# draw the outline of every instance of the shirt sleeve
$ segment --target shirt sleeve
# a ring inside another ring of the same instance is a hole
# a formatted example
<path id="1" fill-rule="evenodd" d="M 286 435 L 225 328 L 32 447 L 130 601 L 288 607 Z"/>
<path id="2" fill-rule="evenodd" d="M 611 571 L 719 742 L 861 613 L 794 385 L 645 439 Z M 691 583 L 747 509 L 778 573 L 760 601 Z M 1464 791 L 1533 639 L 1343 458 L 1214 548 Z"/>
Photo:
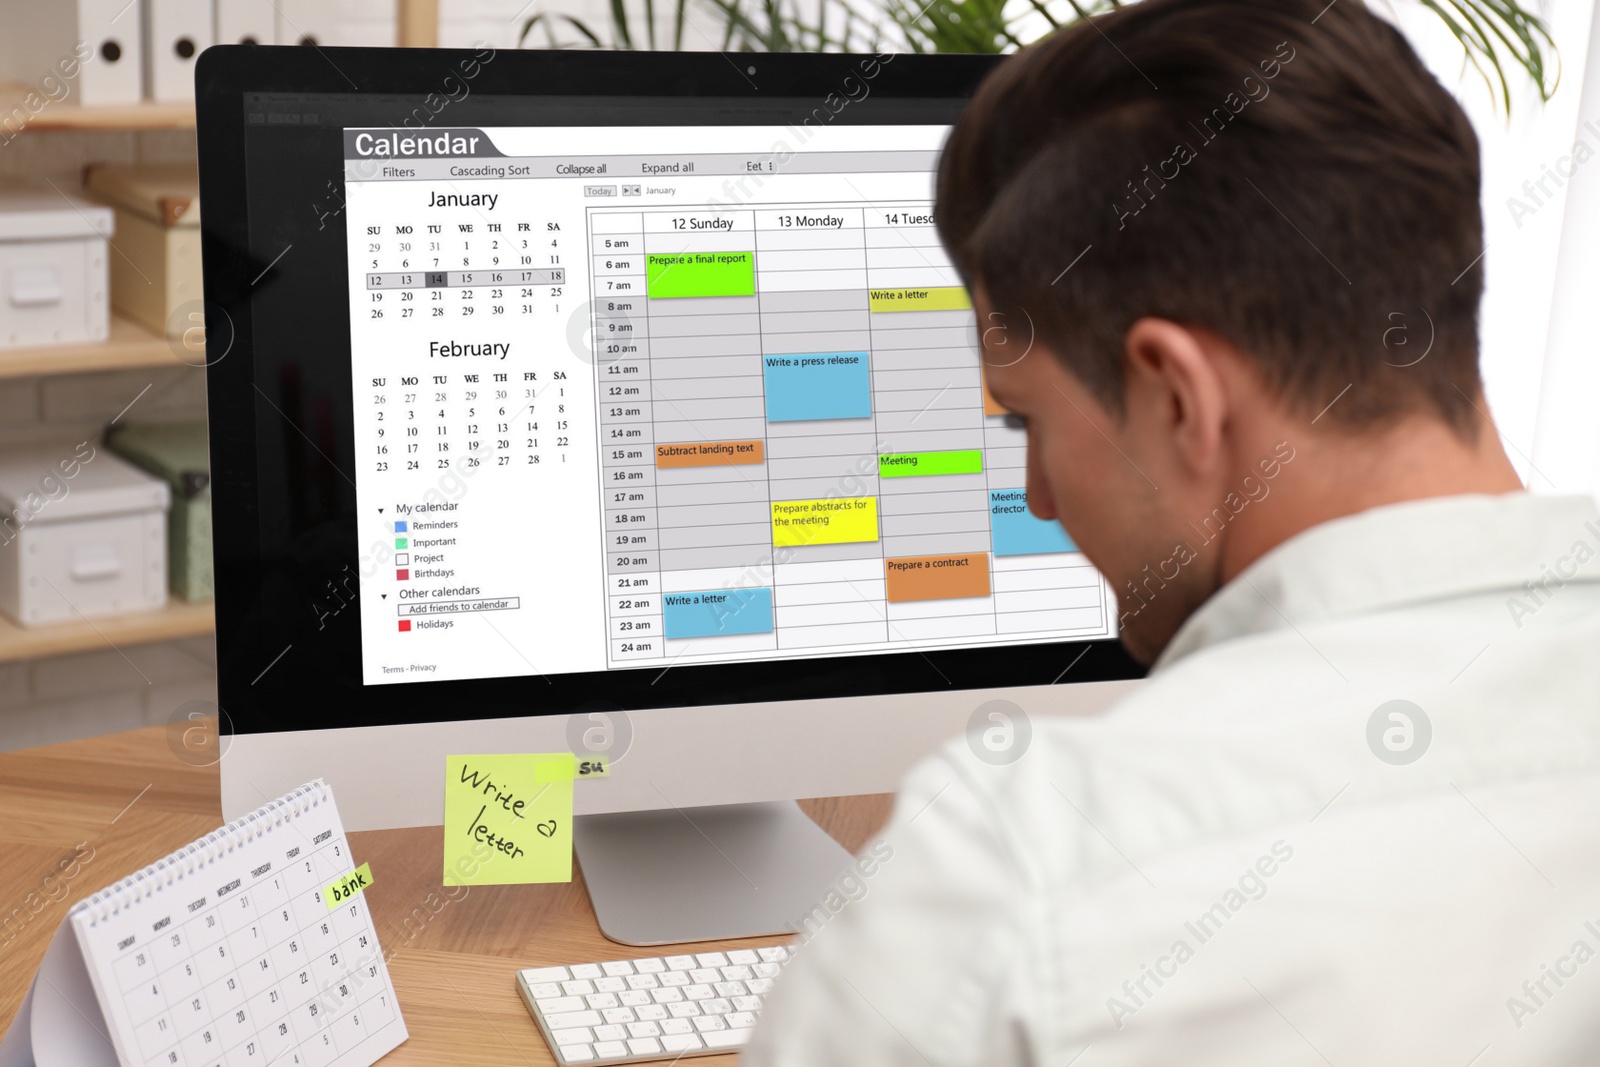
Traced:
<path id="1" fill-rule="evenodd" d="M 889 825 L 796 926 L 796 954 L 775 984 L 741 1062 L 748 1067 L 837 1067 L 840 1063 L 884 1067 L 992 1067 L 1029 1062 L 1023 975 L 1027 953 L 1020 933 L 1029 881 L 992 816 L 982 778 L 1001 769 L 963 767 L 968 761 L 948 750 L 915 768 L 901 787 Z"/>

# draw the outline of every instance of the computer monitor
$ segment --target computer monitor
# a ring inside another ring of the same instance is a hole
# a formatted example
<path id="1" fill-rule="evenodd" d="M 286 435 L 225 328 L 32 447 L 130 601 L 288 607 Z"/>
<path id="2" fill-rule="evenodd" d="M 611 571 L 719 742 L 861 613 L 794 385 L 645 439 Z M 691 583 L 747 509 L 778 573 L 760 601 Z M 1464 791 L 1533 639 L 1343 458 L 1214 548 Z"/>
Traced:
<path id="1" fill-rule="evenodd" d="M 793 807 L 793 798 L 887 791 L 913 761 L 964 730 L 1010 759 L 1026 745 L 1027 716 L 1103 708 L 1139 673 L 1117 644 L 1115 597 L 1061 529 L 1026 512 L 1023 432 L 984 392 L 977 328 L 996 331 L 1019 358 L 1032 342 L 1028 322 L 980 323 L 932 225 L 933 175 L 946 131 L 993 60 L 976 56 L 734 55 L 216 47 L 197 66 L 215 548 L 224 814 L 231 818 L 316 775 L 332 783 L 347 825 L 357 829 L 440 824 L 447 754 L 607 750 L 612 774 L 577 791 L 577 856 L 606 931 L 621 940 L 648 943 L 781 930 L 837 872 L 845 857 Z"/>

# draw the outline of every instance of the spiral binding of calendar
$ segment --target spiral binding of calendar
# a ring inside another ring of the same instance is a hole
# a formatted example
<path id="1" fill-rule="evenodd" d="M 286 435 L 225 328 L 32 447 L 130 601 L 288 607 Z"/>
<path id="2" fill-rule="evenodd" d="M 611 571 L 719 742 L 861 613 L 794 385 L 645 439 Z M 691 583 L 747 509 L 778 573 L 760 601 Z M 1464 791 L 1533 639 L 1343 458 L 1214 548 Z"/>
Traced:
<path id="1" fill-rule="evenodd" d="M 329 791 L 324 781 L 318 778 L 214 831 L 75 905 L 70 914 L 89 913 L 89 925 L 94 926 L 126 907 L 161 892 L 231 853 L 235 848 L 265 835 L 310 811 L 329 798 Z"/>

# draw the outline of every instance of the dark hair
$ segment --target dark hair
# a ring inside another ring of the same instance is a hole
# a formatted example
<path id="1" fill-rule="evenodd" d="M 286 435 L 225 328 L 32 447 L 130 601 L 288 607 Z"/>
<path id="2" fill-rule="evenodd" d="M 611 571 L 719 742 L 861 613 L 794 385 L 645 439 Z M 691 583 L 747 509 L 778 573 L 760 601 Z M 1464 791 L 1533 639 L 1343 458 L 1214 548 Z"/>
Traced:
<path id="1" fill-rule="evenodd" d="M 1311 414 L 1338 398 L 1327 419 L 1358 427 L 1429 407 L 1469 440 L 1477 429 L 1471 400 L 1480 394 L 1476 319 L 1483 281 L 1478 142 L 1468 119 L 1395 29 L 1350 0 L 1143 0 L 1057 34 L 1021 52 L 988 76 L 948 140 L 938 175 L 936 220 L 946 247 L 969 284 L 978 284 L 1014 333 L 1024 311 L 1041 339 L 1114 411 L 1123 407 L 1123 340 L 1134 321 L 1151 315 L 1215 331 L 1258 365 L 1270 389 Z"/>

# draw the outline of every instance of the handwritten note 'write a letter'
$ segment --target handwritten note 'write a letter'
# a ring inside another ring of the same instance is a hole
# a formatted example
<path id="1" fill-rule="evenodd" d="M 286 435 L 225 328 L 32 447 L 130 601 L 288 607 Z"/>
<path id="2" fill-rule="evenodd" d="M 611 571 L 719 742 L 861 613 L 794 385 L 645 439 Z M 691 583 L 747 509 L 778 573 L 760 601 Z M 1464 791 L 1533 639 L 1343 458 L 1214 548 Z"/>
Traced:
<path id="1" fill-rule="evenodd" d="M 476 885 L 569 882 L 572 876 L 572 829 L 574 758 L 570 753 L 554 754 L 508 754 L 447 757 L 444 826 L 444 885 Z"/>

